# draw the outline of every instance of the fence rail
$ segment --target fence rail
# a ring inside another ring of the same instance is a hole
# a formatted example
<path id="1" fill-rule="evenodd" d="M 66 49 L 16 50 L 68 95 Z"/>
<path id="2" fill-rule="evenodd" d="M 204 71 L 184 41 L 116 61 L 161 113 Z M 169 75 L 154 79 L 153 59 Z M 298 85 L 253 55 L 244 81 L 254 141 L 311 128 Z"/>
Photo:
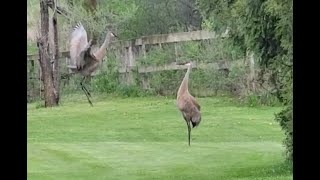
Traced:
<path id="1" fill-rule="evenodd" d="M 212 39 L 220 37 L 227 37 L 227 33 L 223 33 L 222 35 L 218 35 L 214 32 L 211 32 L 203 30 L 199 30 L 199 31 L 186 32 L 182 32 L 166 34 L 162 34 L 146 36 L 143 36 L 139 38 L 130 40 L 120 41 L 113 42 L 111 45 L 115 48 L 126 48 L 134 46 L 139 46 L 146 45 L 171 43 L 189 41 L 194 41 L 201 40 Z M 38 60 L 39 56 L 38 54 L 28 54 L 27 56 L 27 60 L 30 61 L 34 60 Z M 59 55 L 60 58 L 69 58 L 69 51 L 61 51 Z"/>
<path id="2" fill-rule="evenodd" d="M 120 61 L 120 67 L 117 69 L 120 74 L 119 78 L 125 83 L 130 84 L 134 81 L 133 71 L 136 71 L 143 76 L 143 74 L 148 73 L 171 70 L 180 70 L 187 69 L 187 66 L 183 65 L 179 65 L 174 62 L 179 61 L 177 57 L 178 57 L 179 42 L 194 41 L 198 41 L 210 39 L 223 38 L 228 36 L 227 31 L 222 34 L 217 34 L 214 32 L 205 31 L 204 29 L 199 31 L 185 32 L 172 33 L 168 34 L 162 34 L 147 36 L 143 36 L 139 38 L 130 40 L 116 41 L 111 43 L 111 51 L 114 51 L 116 56 Z M 175 55 L 175 59 L 166 64 L 160 65 L 136 65 L 136 57 L 143 55 L 143 57 L 147 57 L 147 50 L 146 45 L 159 45 L 159 48 L 161 48 L 161 44 L 167 44 L 170 43 L 174 45 Z M 195 59 L 191 61 L 195 62 L 193 68 L 205 69 L 209 68 L 217 70 L 222 69 L 227 69 L 228 66 L 225 62 L 227 61 L 222 61 L 215 63 L 201 63 L 197 64 Z M 31 76 L 34 79 L 41 79 L 41 70 L 37 62 L 37 70 L 35 70 L 35 63 L 39 58 L 39 54 L 27 54 L 27 61 L 31 63 L 31 68 L 28 73 L 34 73 L 38 74 L 37 77 Z M 70 55 L 69 51 L 61 51 L 59 54 L 59 60 L 65 60 L 67 66 L 63 68 L 60 68 L 67 72 L 61 72 L 61 74 L 71 74 L 70 67 L 68 72 L 69 61 Z M 144 88 L 148 87 L 149 85 L 148 79 L 144 78 L 143 83 Z M 94 76 L 100 73 L 98 70 L 91 75 Z"/>
<path id="3" fill-rule="evenodd" d="M 30 61 L 38 60 L 39 59 L 39 55 L 37 54 L 27 54 L 27 60 Z M 59 57 L 62 58 L 69 58 L 70 56 L 70 55 L 69 51 L 61 51 L 63 52 L 59 52 Z"/>
<path id="4" fill-rule="evenodd" d="M 126 73 L 132 71 L 133 69 L 137 69 L 139 73 L 147 73 L 163 71 L 172 70 L 181 70 L 186 69 L 189 67 L 185 65 L 177 65 L 177 64 L 173 62 L 174 63 L 169 63 L 161 65 L 157 65 L 141 66 L 137 66 L 139 67 L 133 66 L 121 67 L 118 69 L 119 73 Z M 218 70 L 220 69 L 224 69 L 225 66 L 220 63 L 216 62 L 218 63 L 198 63 L 200 64 L 194 63 L 192 67 L 193 68 L 202 69 L 206 69 L 210 68 Z M 194 60 L 193 62 L 195 62 Z"/>

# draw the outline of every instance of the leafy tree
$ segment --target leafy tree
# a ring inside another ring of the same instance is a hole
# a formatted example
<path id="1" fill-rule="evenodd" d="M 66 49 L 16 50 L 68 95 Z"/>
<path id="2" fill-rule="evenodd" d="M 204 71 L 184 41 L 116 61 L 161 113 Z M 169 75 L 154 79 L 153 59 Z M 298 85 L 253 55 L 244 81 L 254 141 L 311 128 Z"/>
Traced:
<path id="1" fill-rule="evenodd" d="M 287 150 L 288 159 L 292 160 L 293 151 L 292 148 L 293 145 L 292 128 L 293 123 L 292 118 L 292 92 L 293 88 L 292 84 L 293 60 L 292 42 L 293 36 L 292 25 L 293 21 L 292 10 L 292 0 L 201 0 L 197 0 L 196 4 L 200 10 L 203 20 L 203 24 L 204 28 L 208 28 L 220 32 L 224 31 L 229 28 L 229 40 L 234 47 L 241 48 L 239 53 L 243 53 L 248 49 L 254 52 L 257 57 L 262 74 L 267 71 L 271 73 L 269 80 L 275 87 L 273 92 L 277 97 L 285 106 L 284 110 L 276 115 L 276 119 L 280 124 L 286 135 L 285 143 Z"/>

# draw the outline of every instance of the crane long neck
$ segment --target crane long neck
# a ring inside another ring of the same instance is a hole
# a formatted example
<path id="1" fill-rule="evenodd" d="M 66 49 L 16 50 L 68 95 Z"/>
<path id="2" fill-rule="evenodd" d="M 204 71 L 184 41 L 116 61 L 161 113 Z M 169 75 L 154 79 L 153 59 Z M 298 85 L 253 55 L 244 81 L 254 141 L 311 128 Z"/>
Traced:
<path id="1" fill-rule="evenodd" d="M 105 50 L 110 43 L 110 41 L 111 37 L 108 35 L 107 35 L 102 45 L 102 46 Z"/>
<path id="2" fill-rule="evenodd" d="M 178 96 L 187 92 L 189 92 L 188 89 L 188 85 L 189 75 L 191 71 L 191 64 L 188 68 L 188 69 L 179 88 L 178 92 Z"/>
<path id="3" fill-rule="evenodd" d="M 105 37 L 105 40 L 101 46 L 94 54 L 97 60 L 99 60 L 103 59 L 103 58 L 106 54 L 106 49 L 107 47 L 110 43 L 110 36 L 107 35 L 106 39 Z"/>

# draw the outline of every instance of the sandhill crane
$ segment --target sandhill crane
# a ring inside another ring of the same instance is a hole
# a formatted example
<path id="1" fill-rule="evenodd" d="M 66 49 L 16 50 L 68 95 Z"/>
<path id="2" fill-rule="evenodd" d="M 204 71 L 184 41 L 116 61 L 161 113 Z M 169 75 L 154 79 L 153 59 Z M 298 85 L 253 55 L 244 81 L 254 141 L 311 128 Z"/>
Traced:
<path id="1" fill-rule="evenodd" d="M 184 64 L 188 66 L 188 69 L 185 75 L 177 93 L 177 106 L 178 108 L 181 112 L 183 117 L 187 124 L 188 132 L 188 138 L 189 146 L 190 146 L 191 126 L 192 123 L 192 128 L 197 127 L 200 123 L 201 119 L 200 106 L 196 99 L 189 93 L 188 86 L 189 75 L 191 71 L 192 67 L 192 62 L 191 62 Z"/>
<path id="2" fill-rule="evenodd" d="M 87 37 L 87 33 L 80 21 L 73 29 L 70 40 L 70 61 L 71 65 L 67 66 L 75 73 L 78 73 L 84 76 L 80 83 L 81 87 L 85 94 L 91 106 L 93 106 L 90 99 L 91 95 L 83 84 L 84 80 L 89 76 L 96 70 L 98 66 L 100 61 L 105 57 L 106 53 L 106 47 L 110 44 L 111 38 L 117 37 L 113 32 L 109 30 L 106 35 L 106 37 L 103 43 L 100 48 L 92 48 L 93 44 L 91 39 L 88 43 Z"/>

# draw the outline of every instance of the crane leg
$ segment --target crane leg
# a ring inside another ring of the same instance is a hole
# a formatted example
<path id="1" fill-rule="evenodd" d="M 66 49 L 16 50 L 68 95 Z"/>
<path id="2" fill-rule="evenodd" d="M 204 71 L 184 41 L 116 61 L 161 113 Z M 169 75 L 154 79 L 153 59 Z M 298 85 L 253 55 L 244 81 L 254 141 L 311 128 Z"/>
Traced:
<path id="1" fill-rule="evenodd" d="M 93 105 L 86 91 L 85 89 L 84 91 L 84 86 L 82 86 L 82 90 L 83 90 L 87 98 L 90 105 L 93 106 Z"/>
<path id="2" fill-rule="evenodd" d="M 191 131 L 190 122 L 189 121 L 185 121 L 187 122 L 188 132 L 188 141 L 190 147 L 190 143 Z"/>
<path id="3" fill-rule="evenodd" d="M 90 98 L 91 96 L 91 94 L 90 93 L 83 84 L 83 82 L 86 78 L 85 76 L 80 83 L 81 87 L 85 90 L 83 91 L 86 91 L 86 93 Z"/>
<path id="4" fill-rule="evenodd" d="M 85 76 L 80 83 L 81 87 L 85 94 L 87 98 L 90 105 L 93 106 L 93 105 L 89 97 L 90 96 L 91 97 L 90 93 L 89 93 L 83 84 L 84 79 L 85 81 Z"/>

